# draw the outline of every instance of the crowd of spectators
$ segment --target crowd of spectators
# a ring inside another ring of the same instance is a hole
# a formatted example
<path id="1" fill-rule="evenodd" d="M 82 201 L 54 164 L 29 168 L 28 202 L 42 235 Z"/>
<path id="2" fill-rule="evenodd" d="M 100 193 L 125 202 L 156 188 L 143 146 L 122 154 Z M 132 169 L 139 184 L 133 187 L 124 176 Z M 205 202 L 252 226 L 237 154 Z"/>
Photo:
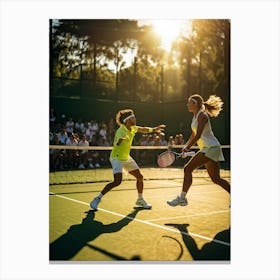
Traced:
<path id="1" fill-rule="evenodd" d="M 50 115 L 50 134 L 49 143 L 52 145 L 75 146 L 85 146 L 83 147 L 96 146 L 109 147 L 113 145 L 114 136 L 117 128 L 114 118 L 110 118 L 107 122 L 105 121 L 98 122 L 96 119 L 84 120 L 80 118 L 76 120 L 71 117 L 66 118 L 64 114 L 58 119 L 54 110 L 51 108 Z M 74 169 L 97 168 L 109 165 L 109 160 L 110 150 L 99 151 L 101 150 L 50 149 L 50 171 Z M 159 134 L 145 134 L 135 137 L 133 145 L 144 146 L 165 146 L 180 145 L 184 144 L 184 139 L 182 134 L 171 136 L 166 141 L 165 133 Z M 133 155 L 138 160 L 144 163 L 149 162 L 155 158 L 155 151 L 137 150 L 133 152 Z"/>

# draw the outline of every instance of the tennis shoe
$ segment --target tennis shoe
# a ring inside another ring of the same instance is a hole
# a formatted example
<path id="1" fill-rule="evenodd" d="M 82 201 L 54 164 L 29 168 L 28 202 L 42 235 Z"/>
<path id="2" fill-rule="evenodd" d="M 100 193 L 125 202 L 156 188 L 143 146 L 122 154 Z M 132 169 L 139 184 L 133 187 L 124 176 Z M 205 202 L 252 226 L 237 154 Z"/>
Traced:
<path id="1" fill-rule="evenodd" d="M 99 197 L 95 197 L 90 204 L 90 207 L 95 210 L 97 210 L 97 207 L 101 199 Z"/>
<path id="2" fill-rule="evenodd" d="M 142 207 L 146 209 L 151 209 L 152 207 L 152 205 L 148 204 L 144 199 L 140 199 L 138 198 L 136 202 L 136 205 Z"/>
<path id="3" fill-rule="evenodd" d="M 184 199 L 183 199 L 178 196 L 176 198 L 172 200 L 168 200 L 167 203 L 168 204 L 171 206 L 176 206 L 181 205 L 179 206 L 184 206 L 188 205 L 188 202 L 186 198 Z"/>

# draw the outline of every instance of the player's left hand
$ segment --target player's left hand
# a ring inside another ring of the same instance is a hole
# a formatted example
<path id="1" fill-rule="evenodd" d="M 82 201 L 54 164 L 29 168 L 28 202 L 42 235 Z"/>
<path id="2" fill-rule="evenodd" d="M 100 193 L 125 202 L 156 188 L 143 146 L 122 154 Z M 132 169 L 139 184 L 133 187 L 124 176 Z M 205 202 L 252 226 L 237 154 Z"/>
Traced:
<path id="1" fill-rule="evenodd" d="M 155 132 L 158 133 L 160 133 L 165 130 L 163 129 L 167 126 L 163 124 L 160 125 L 155 128 Z"/>

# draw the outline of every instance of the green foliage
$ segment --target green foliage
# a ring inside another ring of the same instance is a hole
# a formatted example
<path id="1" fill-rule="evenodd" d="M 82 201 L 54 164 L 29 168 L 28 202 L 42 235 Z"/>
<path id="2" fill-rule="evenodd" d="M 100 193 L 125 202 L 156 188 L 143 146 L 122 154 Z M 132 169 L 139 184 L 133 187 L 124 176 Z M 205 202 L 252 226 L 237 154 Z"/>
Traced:
<path id="1" fill-rule="evenodd" d="M 219 85 L 229 80 L 229 62 L 228 57 L 225 56 L 226 54 L 225 46 L 229 46 L 229 38 L 227 35 L 229 32 L 229 20 L 193 20 L 192 23 L 193 32 L 191 37 L 186 38 L 182 37 L 179 43 L 174 46 L 179 52 L 181 54 L 180 61 L 182 77 L 184 81 L 183 90 L 188 96 L 194 92 L 199 92 L 203 97 L 208 97 L 211 93 L 222 94 L 219 90 Z M 229 93 L 229 83 L 227 86 L 227 90 Z M 229 55 L 229 49 L 228 51 L 227 55 Z"/>
<path id="2" fill-rule="evenodd" d="M 105 96 L 109 98 L 118 98 L 122 100 L 155 101 L 171 101 L 183 99 L 194 92 L 198 92 L 203 96 L 208 96 L 213 93 L 229 97 L 230 41 L 230 20 L 192 20 L 192 34 L 185 38 L 182 33 L 173 45 L 172 50 L 168 53 L 160 47 L 160 37 L 154 33 L 152 26 L 138 26 L 137 20 L 109 19 L 111 20 L 101 20 L 50 20 L 50 64 L 51 76 L 84 81 L 91 80 L 91 85 L 80 88 L 91 92 L 90 96 L 97 96 L 101 92 L 111 92 Z M 129 52 L 138 58 L 130 66 L 124 55 Z M 53 90 L 52 94 L 58 91 Z M 86 94 L 80 93 L 81 96 Z"/>

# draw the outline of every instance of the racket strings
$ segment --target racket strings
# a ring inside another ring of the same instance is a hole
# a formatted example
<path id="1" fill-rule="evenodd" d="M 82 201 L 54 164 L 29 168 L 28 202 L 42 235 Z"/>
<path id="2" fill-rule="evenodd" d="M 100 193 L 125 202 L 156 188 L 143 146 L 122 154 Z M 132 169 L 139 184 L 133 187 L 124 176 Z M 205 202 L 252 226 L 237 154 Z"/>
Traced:
<path id="1" fill-rule="evenodd" d="M 166 167 L 170 165 L 175 161 L 176 157 L 174 153 L 168 151 L 163 153 L 158 156 L 158 160 L 157 161 L 159 166 L 162 167 Z"/>

